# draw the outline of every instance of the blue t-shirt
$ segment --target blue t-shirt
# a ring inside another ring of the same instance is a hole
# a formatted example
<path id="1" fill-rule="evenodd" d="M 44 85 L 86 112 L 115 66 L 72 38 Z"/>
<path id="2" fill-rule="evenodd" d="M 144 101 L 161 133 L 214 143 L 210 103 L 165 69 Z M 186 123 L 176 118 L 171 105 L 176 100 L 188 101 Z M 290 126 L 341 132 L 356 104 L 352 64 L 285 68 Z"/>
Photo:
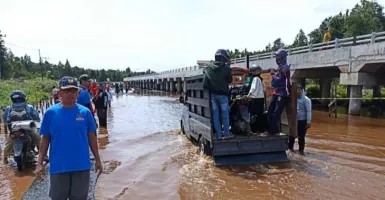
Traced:
<path id="1" fill-rule="evenodd" d="M 83 105 L 91 104 L 91 96 L 87 89 L 87 88 L 83 87 L 85 86 L 80 86 L 80 91 L 79 95 L 77 99 L 77 103 Z"/>
<path id="2" fill-rule="evenodd" d="M 89 155 L 89 143 L 88 136 L 90 132 L 96 132 L 96 125 L 93 117 L 89 109 L 79 104 L 71 108 L 66 108 L 62 107 L 62 104 L 56 104 L 47 109 L 44 115 L 40 130 L 40 134 L 44 136 L 50 136 L 50 152 L 49 150 L 50 158 L 50 174 L 62 173 L 76 171 L 87 170 L 91 170 L 91 163 Z"/>

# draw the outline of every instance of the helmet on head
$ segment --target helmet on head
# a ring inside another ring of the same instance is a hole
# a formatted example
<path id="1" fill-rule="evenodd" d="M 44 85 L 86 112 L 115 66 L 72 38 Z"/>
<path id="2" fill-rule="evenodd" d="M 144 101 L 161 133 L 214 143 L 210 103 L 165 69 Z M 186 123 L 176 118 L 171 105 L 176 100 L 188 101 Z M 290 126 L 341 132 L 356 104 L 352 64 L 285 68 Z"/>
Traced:
<path id="1" fill-rule="evenodd" d="M 14 90 L 11 94 L 10 96 L 12 103 L 25 103 L 26 101 L 26 96 L 24 92 L 20 90 Z"/>
<path id="2" fill-rule="evenodd" d="M 262 73 L 262 68 L 259 66 L 255 64 L 254 64 L 250 67 L 249 72 L 252 74 L 258 75 L 258 74 Z"/>
<path id="3" fill-rule="evenodd" d="M 228 63 L 230 59 L 230 56 L 227 50 L 222 49 L 218 49 L 215 54 L 215 61 L 224 63 Z"/>
<path id="4" fill-rule="evenodd" d="M 282 49 L 280 49 L 274 53 L 274 55 L 276 58 L 276 62 L 279 66 L 283 65 L 287 63 L 287 58 L 288 54 L 286 50 Z"/>

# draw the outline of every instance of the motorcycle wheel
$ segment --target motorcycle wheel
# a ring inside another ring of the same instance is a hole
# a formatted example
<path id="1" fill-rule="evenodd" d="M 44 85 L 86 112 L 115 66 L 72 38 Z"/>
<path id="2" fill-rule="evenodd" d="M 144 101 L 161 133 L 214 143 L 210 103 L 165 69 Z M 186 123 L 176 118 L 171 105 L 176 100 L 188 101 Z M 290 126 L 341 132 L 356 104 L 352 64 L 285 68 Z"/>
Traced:
<path id="1" fill-rule="evenodd" d="M 14 157 L 15 163 L 16 161 L 17 167 L 19 172 L 23 171 L 25 167 L 24 164 L 24 157 L 23 159 L 24 155 L 22 154 L 19 156 Z"/>

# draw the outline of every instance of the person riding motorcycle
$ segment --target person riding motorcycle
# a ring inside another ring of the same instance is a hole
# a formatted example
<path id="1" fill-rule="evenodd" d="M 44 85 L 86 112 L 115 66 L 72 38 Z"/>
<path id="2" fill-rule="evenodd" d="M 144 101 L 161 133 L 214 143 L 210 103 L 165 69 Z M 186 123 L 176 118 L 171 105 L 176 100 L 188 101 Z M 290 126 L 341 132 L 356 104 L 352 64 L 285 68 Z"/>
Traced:
<path id="1" fill-rule="evenodd" d="M 40 122 L 40 118 L 38 112 L 34 109 L 32 105 L 26 103 L 27 98 L 24 92 L 20 90 L 16 90 L 11 93 L 10 97 L 12 102 L 11 106 L 6 107 L 3 116 L 4 121 L 6 122 L 9 130 L 11 129 L 12 122 L 19 121 L 23 121 L 32 120 Z M 6 165 L 8 161 L 7 157 L 13 155 L 13 146 L 12 142 L 13 142 L 11 137 L 7 137 L 7 142 L 6 140 L 3 156 L 4 156 L 3 160 Z M 39 150 L 40 141 L 41 139 L 39 134 L 35 130 L 31 135 L 32 142 L 37 148 Z"/>

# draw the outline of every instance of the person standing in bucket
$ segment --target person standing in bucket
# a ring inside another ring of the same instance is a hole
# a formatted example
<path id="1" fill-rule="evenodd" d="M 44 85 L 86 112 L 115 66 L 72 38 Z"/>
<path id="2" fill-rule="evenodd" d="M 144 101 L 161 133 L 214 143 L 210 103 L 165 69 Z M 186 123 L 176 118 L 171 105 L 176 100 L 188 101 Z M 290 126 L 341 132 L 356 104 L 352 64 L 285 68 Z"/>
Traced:
<path id="1" fill-rule="evenodd" d="M 211 94 L 210 98 L 212 109 L 212 114 L 214 126 L 218 140 L 219 138 L 226 139 L 234 137 L 230 133 L 229 126 L 230 128 L 229 109 L 229 85 L 232 81 L 232 75 L 230 66 L 231 62 L 229 53 L 223 49 L 218 49 L 215 55 L 215 62 L 210 64 L 204 69 L 204 73 L 203 88 L 209 90 Z M 224 131 L 223 138 L 222 135 L 222 131 L 221 124 L 219 118 L 219 113 L 221 110 Z"/>
<path id="2" fill-rule="evenodd" d="M 98 176 L 102 173 L 103 169 L 98 150 L 96 134 L 96 125 L 90 110 L 82 105 L 76 103 L 78 95 L 78 89 L 77 82 L 73 77 L 65 76 L 60 80 L 59 87 L 59 92 L 62 102 L 54 105 L 47 109 L 44 115 L 40 130 L 42 137 L 37 167 L 37 175 L 41 178 L 44 172 L 43 159 L 47 154 L 48 149 L 50 146 L 50 166 L 49 170 L 50 176 L 50 186 L 49 195 L 52 200 L 62 200 L 66 199 L 75 200 L 87 200 L 90 181 L 90 175 L 91 163 L 89 153 L 90 147 L 95 159 L 95 168 Z"/>
<path id="3" fill-rule="evenodd" d="M 297 87 L 297 92 L 298 96 L 297 103 L 297 125 L 299 152 L 300 154 L 304 154 L 305 144 L 305 138 L 307 131 L 311 126 L 312 108 L 312 104 L 310 99 L 305 95 L 304 90 L 300 84 L 298 84 Z M 293 147 L 294 149 L 295 138 L 291 136 L 289 136 L 289 150 L 294 151 Z"/>
<path id="4" fill-rule="evenodd" d="M 268 117 L 270 124 L 268 130 L 264 132 L 261 136 L 275 135 L 280 133 L 279 124 L 280 118 L 283 110 L 286 106 L 290 100 L 289 92 L 291 87 L 290 76 L 290 65 L 287 64 L 287 58 L 288 54 L 286 50 L 280 49 L 274 53 L 278 67 L 277 73 L 270 69 L 272 79 L 271 86 L 275 89 L 275 93 L 272 97 L 268 110 Z"/>

